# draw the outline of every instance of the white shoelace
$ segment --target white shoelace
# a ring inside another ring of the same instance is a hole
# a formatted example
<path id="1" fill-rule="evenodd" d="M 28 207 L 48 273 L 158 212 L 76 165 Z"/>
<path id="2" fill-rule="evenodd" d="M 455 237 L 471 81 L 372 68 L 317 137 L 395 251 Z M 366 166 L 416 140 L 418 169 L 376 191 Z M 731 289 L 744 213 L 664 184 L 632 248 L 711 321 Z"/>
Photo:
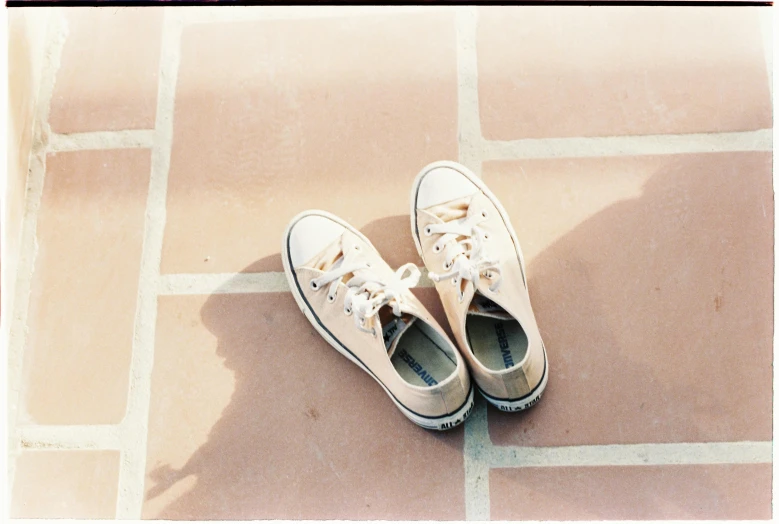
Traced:
<path id="1" fill-rule="evenodd" d="M 376 333 L 375 327 L 367 328 L 367 320 L 374 316 L 385 305 L 391 306 L 394 315 L 399 317 L 403 314 L 400 309 L 403 293 L 418 283 L 421 273 L 415 264 L 409 263 L 402 266 L 388 279 L 383 279 L 373 272 L 370 265 L 363 257 L 360 247 L 356 246 L 342 255 L 327 272 L 310 282 L 312 289 L 318 290 L 329 284 L 327 301 L 333 303 L 339 290 L 338 287 L 346 274 L 354 275 L 345 283 L 347 289 L 344 304 L 344 314 L 354 316 L 357 327 L 366 332 Z M 403 276 L 409 270 L 409 275 Z"/>
<path id="2" fill-rule="evenodd" d="M 444 273 L 429 272 L 429 276 L 435 283 L 453 276 L 452 283 L 457 286 L 462 279 L 466 279 L 475 287 L 482 274 L 492 282 L 489 289 L 495 293 L 502 281 L 502 277 L 498 260 L 490 258 L 485 251 L 485 243 L 489 238 L 489 234 L 477 225 L 488 219 L 486 211 L 478 213 L 472 212 L 470 208 L 466 217 L 449 221 L 444 223 L 428 225 L 424 230 L 426 235 L 442 234 L 433 247 L 435 254 L 445 249 Z M 464 294 L 460 285 L 459 300 L 463 300 Z M 455 242 L 458 237 L 465 238 Z"/>

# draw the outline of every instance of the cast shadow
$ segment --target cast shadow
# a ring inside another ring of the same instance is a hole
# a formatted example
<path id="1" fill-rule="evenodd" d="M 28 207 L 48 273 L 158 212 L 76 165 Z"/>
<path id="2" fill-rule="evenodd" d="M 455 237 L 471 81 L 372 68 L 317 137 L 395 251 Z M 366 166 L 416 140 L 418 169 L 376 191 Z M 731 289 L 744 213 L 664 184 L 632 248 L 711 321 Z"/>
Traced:
<path id="1" fill-rule="evenodd" d="M 216 355 L 223 359 L 223 365 L 234 374 L 234 393 L 204 442 L 179 470 L 163 463 L 151 471 L 145 500 L 157 499 L 187 477 L 195 476 L 194 485 L 153 517 L 160 519 L 350 518 L 373 519 L 402 518 L 402 507 L 393 502 L 399 496 L 415 497 L 412 481 L 407 489 L 398 477 L 386 479 L 387 487 L 365 483 L 345 489 L 337 481 L 354 476 L 359 478 L 366 467 L 380 475 L 388 459 L 381 439 L 373 445 L 352 432 L 362 424 L 372 427 L 365 435 L 378 431 L 389 441 L 414 442 L 412 449 L 436 448 L 438 454 L 462 460 L 463 427 L 446 432 L 424 430 L 407 421 L 373 379 L 326 344 L 300 312 L 290 292 L 235 295 L 216 293 L 208 297 L 201 310 L 202 324 L 219 339 Z M 366 456 L 366 463 L 351 464 L 349 457 L 333 458 L 328 467 L 337 478 L 321 477 L 309 482 L 297 508 L 291 509 L 288 503 L 272 501 L 262 494 L 266 487 L 277 482 L 288 484 L 291 492 L 301 489 L 299 479 L 289 478 L 278 458 L 283 456 L 302 470 L 319 467 L 321 462 L 344 446 L 355 446 L 355 456 Z M 417 253 L 409 234 L 409 216 L 380 218 L 361 229 L 394 267 L 413 260 Z M 294 370 L 298 388 L 273 384 L 277 377 L 288 376 L 287 361 L 302 362 L 309 355 L 312 360 Z M 279 253 L 253 262 L 240 273 L 250 274 L 281 265 Z M 355 509 L 348 500 L 338 507 L 340 497 L 360 497 L 359 490 L 367 490 L 363 507 Z M 299 435 L 268 435 L 274 425 L 282 432 L 299 427 Z M 269 407 L 273 387 L 286 399 Z M 338 383 L 337 390 L 323 393 L 324 383 Z M 451 519 L 464 510 L 453 504 Z M 296 396 L 296 403 L 288 404 L 288 395 Z M 386 495 L 377 500 L 372 493 L 381 494 L 383 489 Z M 401 456 L 391 460 L 409 461 L 409 457 Z M 410 463 L 405 468 L 411 474 L 414 470 Z M 300 347 L 313 339 L 315 345 Z M 307 496 L 315 498 L 306 503 L 302 500 Z M 246 495 L 256 490 L 256 497 Z M 338 435 L 345 430 L 353 433 Z"/>
<path id="2" fill-rule="evenodd" d="M 543 401 L 526 413 L 508 414 L 489 408 L 490 436 L 497 445 L 542 445 L 546 446 L 683 442 L 764 441 L 772 439 L 773 207 L 770 154 L 739 153 L 733 154 L 669 156 L 661 161 L 638 198 L 618 201 L 578 225 L 533 259 L 528 268 L 531 299 L 549 355 L 550 379 Z M 656 476 L 646 469 L 644 495 L 636 499 L 615 497 L 606 508 L 594 509 L 584 493 L 571 493 L 571 484 L 563 483 L 545 493 L 570 511 L 564 518 L 623 519 L 661 518 L 763 518 L 770 513 L 770 504 L 747 515 L 731 500 L 720 499 L 720 478 L 714 472 L 693 472 L 695 480 L 682 487 L 683 497 L 659 485 L 672 481 L 673 474 Z M 536 489 L 531 476 L 512 476 L 521 491 Z"/>

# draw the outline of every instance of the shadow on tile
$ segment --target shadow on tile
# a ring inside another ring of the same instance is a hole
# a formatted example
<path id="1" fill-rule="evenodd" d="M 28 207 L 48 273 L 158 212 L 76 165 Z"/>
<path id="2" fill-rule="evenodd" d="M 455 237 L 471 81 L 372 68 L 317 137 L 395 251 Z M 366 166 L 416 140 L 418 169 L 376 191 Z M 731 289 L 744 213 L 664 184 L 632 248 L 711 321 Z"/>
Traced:
<path id="1" fill-rule="evenodd" d="M 674 156 L 646 182 L 641 197 L 618 202 L 581 223 L 532 260 L 528 272 L 533 307 L 548 350 L 551 374 L 545 399 L 527 413 L 509 414 L 489 410 L 490 432 L 495 444 L 536 446 L 761 440 L 771 440 L 771 398 L 773 253 L 773 207 L 770 152 Z"/>
<path id="2" fill-rule="evenodd" d="M 172 500 L 153 519 L 251 519 L 256 518 L 355 519 L 430 519 L 441 513 L 447 519 L 464 519 L 463 427 L 442 434 L 417 427 L 402 416 L 376 382 L 323 341 L 297 307 L 289 292 L 234 295 L 216 293 L 207 298 L 200 312 L 203 324 L 218 340 L 217 354 L 234 374 L 235 388 L 229 403 L 211 429 L 206 443 L 196 450 L 180 470 L 164 464 L 150 471 L 151 486 L 147 484 L 146 501 L 165 495 Z M 249 265 L 242 273 L 252 273 L 279 259 L 278 253 Z M 192 488 L 176 499 L 174 486 L 191 475 Z M 427 497 L 399 505 L 396 501 L 416 497 L 423 490 Z"/>

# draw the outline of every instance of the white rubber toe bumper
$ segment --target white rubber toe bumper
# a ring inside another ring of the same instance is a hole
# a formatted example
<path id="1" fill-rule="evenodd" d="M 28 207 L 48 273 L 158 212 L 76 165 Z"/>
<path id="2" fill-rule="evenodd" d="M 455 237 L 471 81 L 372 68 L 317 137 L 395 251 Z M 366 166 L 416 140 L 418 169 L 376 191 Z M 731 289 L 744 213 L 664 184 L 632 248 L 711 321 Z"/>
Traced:
<path id="1" fill-rule="evenodd" d="M 342 235 L 346 228 L 327 217 L 316 214 L 310 214 L 297 220 L 289 233 L 289 242 L 290 256 L 292 267 L 296 268 L 309 261 Z"/>
<path id="2" fill-rule="evenodd" d="M 436 164 L 432 164 L 419 183 L 419 187 L 415 206 L 420 209 L 424 209 L 474 194 L 480 189 L 460 172 L 450 167 L 436 167 Z"/>

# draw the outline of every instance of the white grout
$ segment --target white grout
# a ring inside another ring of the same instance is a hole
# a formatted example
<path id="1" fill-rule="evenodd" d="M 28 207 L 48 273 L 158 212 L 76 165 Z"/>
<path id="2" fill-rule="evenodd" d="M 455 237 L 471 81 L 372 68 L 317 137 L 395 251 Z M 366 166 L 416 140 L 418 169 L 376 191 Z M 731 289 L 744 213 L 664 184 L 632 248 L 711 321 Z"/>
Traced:
<path id="1" fill-rule="evenodd" d="M 475 7 L 459 8 L 456 13 L 457 64 L 458 94 L 458 138 L 459 162 L 473 171 L 477 176 L 481 176 L 481 146 L 482 140 L 480 122 L 478 91 L 477 67 L 476 35 L 478 20 L 478 12 Z"/>
<path id="2" fill-rule="evenodd" d="M 598 137 L 549 138 L 539 139 L 523 139 L 511 141 L 484 141 L 482 145 L 483 160 L 535 159 L 575 157 L 598 157 L 636 155 L 663 155 L 689 153 L 754 151 L 772 151 L 772 129 L 762 129 L 754 131 L 719 133 Z"/>
<path id="3" fill-rule="evenodd" d="M 18 427 L 18 438 L 23 449 L 85 449 L 108 450 L 122 450 L 124 429 L 121 425 L 71 425 L 60 426 L 32 425 Z"/>
<path id="4" fill-rule="evenodd" d="M 288 292 L 289 288 L 284 272 L 266 272 L 264 273 L 226 273 L 204 274 L 175 274 L 161 275 L 157 292 L 161 295 L 202 295 L 218 293 L 253 293 L 276 292 Z"/>
<path id="5" fill-rule="evenodd" d="M 215 294 L 289 292 L 288 282 L 283 272 L 264 272 L 260 273 L 225 273 L 203 274 L 169 274 L 160 276 L 157 291 L 159 295 L 194 295 Z M 421 268 L 422 275 L 416 288 L 434 287 L 433 283 L 427 276 L 424 268 Z"/>
<path id="6" fill-rule="evenodd" d="M 17 457 L 20 450 L 19 436 L 16 427 L 21 407 L 25 347 L 27 340 L 27 321 L 31 286 L 37 252 L 37 220 L 45 178 L 47 138 L 49 134 L 48 116 L 57 73 L 60 66 L 61 52 L 68 34 L 67 22 L 59 11 L 52 11 L 47 21 L 46 38 L 43 67 L 36 110 L 34 117 L 33 142 L 30 157 L 30 170 L 26 183 L 25 206 L 16 279 L 15 294 L 8 345 L 8 452 L 8 478 L 9 486 L 13 485 Z"/>
<path id="7" fill-rule="evenodd" d="M 121 131 L 108 131 L 68 134 L 51 134 L 48 151 L 55 152 L 107 149 L 142 148 L 152 148 L 154 136 L 154 130 L 123 130 Z"/>
<path id="8" fill-rule="evenodd" d="M 126 438 L 120 469 L 116 518 L 141 519 L 143 506 L 148 428 L 157 310 L 157 296 L 164 229 L 166 216 L 166 199 L 173 130 L 173 118 L 182 26 L 180 22 L 171 16 L 171 8 L 166 7 L 163 29 L 157 102 L 157 112 L 152 153 L 152 164 L 147 201 L 135 320 L 127 414 L 122 424 Z"/>
<path id="9" fill-rule="evenodd" d="M 545 467 L 578 466 L 644 466 L 667 465 L 722 464 L 767 464 L 772 462 L 772 441 L 758 442 L 665 443 L 606 445 L 565 446 L 561 447 L 511 447 L 491 446 L 485 449 L 484 459 L 494 468 Z"/>
<path id="10" fill-rule="evenodd" d="M 465 7 L 457 10 L 456 17 L 458 99 L 458 136 L 459 162 L 473 171 L 477 176 L 481 177 L 482 165 L 482 138 L 480 120 L 478 88 L 478 69 L 476 45 L 478 22 L 478 10 L 474 7 Z M 465 520 L 490 520 L 489 463 L 484 460 L 484 455 L 491 447 L 488 434 L 486 404 L 478 394 L 473 411 L 465 423 L 463 452 L 464 470 Z"/>
<path id="11" fill-rule="evenodd" d="M 490 454 L 492 446 L 488 434 L 486 401 L 477 393 L 473 411 L 464 424 L 464 446 L 463 453 L 464 457 L 465 489 L 465 518 L 469 521 L 483 521 L 490 520 L 490 503 L 489 476 L 490 464 L 486 458 Z"/>
<path id="12" fill-rule="evenodd" d="M 402 13 L 410 13 L 440 11 L 450 9 L 444 6 L 410 6 L 232 6 L 179 8 L 175 13 L 185 25 L 207 23 L 237 22 L 287 19 L 292 20 L 326 18 L 333 18 L 370 15 L 381 16 L 392 15 Z"/>

